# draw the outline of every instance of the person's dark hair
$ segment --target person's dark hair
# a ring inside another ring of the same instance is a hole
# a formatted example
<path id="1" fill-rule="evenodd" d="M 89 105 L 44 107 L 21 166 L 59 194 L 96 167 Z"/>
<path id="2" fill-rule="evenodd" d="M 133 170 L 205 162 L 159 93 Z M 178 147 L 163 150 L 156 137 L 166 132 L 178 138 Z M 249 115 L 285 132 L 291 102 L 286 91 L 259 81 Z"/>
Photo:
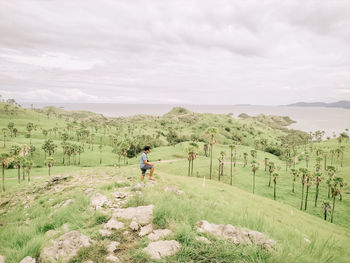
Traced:
<path id="1" fill-rule="evenodd" d="M 145 146 L 144 149 L 144 151 L 150 150 L 152 148 L 149 146 Z"/>

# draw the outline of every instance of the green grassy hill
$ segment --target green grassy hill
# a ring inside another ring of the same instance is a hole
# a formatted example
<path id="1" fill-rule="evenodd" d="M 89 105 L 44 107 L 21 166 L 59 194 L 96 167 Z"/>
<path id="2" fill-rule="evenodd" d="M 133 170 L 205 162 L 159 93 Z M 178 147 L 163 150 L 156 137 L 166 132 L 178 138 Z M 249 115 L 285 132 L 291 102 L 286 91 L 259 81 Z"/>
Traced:
<path id="1" fill-rule="evenodd" d="M 350 160 L 349 141 L 346 136 L 321 142 L 315 134 L 313 142 L 308 134 L 283 128 L 292 121 L 285 117 L 261 116 L 235 119 L 228 115 L 198 114 L 182 108 L 175 108 L 163 117 L 137 116 L 126 118 L 106 118 L 98 114 L 86 112 L 71 112 L 51 107 L 32 110 L 0 103 L 0 136 L 5 141 L 0 142 L 0 154 L 9 153 L 10 159 L 17 158 L 13 153 L 14 146 L 19 146 L 22 150 L 34 145 L 36 149 L 33 153 L 28 152 L 24 157 L 34 163 L 30 171 L 31 181 L 20 172 L 22 182 L 18 183 L 18 171 L 14 163 L 9 162 L 8 168 L 4 170 L 6 191 L 0 194 L 0 253 L 6 256 L 8 262 L 18 262 L 27 255 L 38 257 L 41 249 L 51 238 L 44 234 L 49 230 L 55 230 L 59 233 L 64 233 L 64 223 L 72 230 L 78 230 L 96 240 L 91 252 L 84 250 L 71 262 L 82 262 L 90 258 L 97 262 L 105 262 L 107 239 L 99 236 L 98 231 L 104 222 L 111 217 L 111 210 L 95 211 L 90 207 L 89 198 L 83 191 L 90 187 L 111 198 L 112 193 L 123 187 L 131 187 L 139 181 L 138 156 L 141 149 L 145 144 L 151 145 L 150 161 L 156 163 L 156 186 L 143 188 L 141 197 L 133 196 L 124 207 L 154 204 L 153 224 L 155 228 L 171 228 L 174 238 L 182 244 L 181 250 L 165 262 L 345 262 L 349 258 L 350 230 L 350 193 L 349 180 Z M 254 246 L 238 245 L 208 236 L 214 244 L 209 246 L 196 241 L 195 223 L 203 219 L 213 223 L 230 224 L 259 231 L 278 242 L 277 248 L 273 252 Z M 318 202 L 315 208 L 315 181 L 311 180 L 307 210 L 300 210 L 301 192 L 301 177 L 296 178 L 293 194 L 291 169 L 305 168 L 307 157 L 309 170 L 314 172 L 316 163 L 320 163 L 322 177 Z M 323 220 L 322 201 L 332 202 L 332 198 L 328 198 L 327 171 L 323 168 L 326 155 L 326 166 L 336 166 L 336 176 L 342 177 L 345 183 L 341 189 L 342 201 L 337 195 L 333 223 Z M 124 240 L 121 233 L 117 231 L 111 239 L 124 243 L 118 254 L 126 262 L 152 262 L 141 250 L 149 243 L 147 239 L 133 236 L 132 240 Z M 50 138 L 57 147 L 52 155 L 55 160 L 51 175 L 71 175 L 70 179 L 55 187 L 41 188 L 49 178 L 42 146 Z M 216 142 L 213 146 L 213 167 L 211 181 L 209 170 L 210 158 L 203 149 L 209 138 L 204 132 L 211 127 L 215 127 L 217 131 L 215 135 Z M 279 175 L 276 186 L 277 200 L 273 201 L 273 184 L 269 187 L 269 173 L 264 169 L 266 157 L 273 162 Z M 188 176 L 188 158 L 191 145 L 196 145 L 192 176 Z M 185 196 L 179 196 L 163 191 L 164 187 L 174 185 L 185 192 Z M 251 163 L 253 159 L 259 166 L 255 178 L 255 194 L 252 194 L 253 179 Z M 80 158 L 77 150 L 63 154 L 67 144 L 81 147 Z M 232 187 L 230 146 L 235 145 L 234 155 L 236 164 L 232 169 Z M 219 159 L 222 155 L 227 157 L 223 160 L 223 175 L 219 177 Z M 66 207 L 56 206 L 68 199 L 75 200 Z M 28 122 L 33 124 L 33 130 L 27 130 Z M 243 153 L 247 153 L 247 166 Z M 251 155 L 252 151 L 256 151 L 256 158 Z M 17 130 L 10 126 L 11 121 Z"/>

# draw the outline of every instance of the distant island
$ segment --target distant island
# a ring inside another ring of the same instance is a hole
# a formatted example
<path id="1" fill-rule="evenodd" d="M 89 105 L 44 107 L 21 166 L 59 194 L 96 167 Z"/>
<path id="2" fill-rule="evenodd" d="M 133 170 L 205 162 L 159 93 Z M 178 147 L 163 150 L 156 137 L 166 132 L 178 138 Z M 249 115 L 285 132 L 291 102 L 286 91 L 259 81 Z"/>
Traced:
<path id="1" fill-rule="evenodd" d="M 345 108 L 350 108 L 350 101 L 344 100 L 341 101 L 329 103 L 319 102 L 299 102 L 291 104 L 286 105 L 284 106 L 288 106 L 309 107 L 328 107 Z"/>

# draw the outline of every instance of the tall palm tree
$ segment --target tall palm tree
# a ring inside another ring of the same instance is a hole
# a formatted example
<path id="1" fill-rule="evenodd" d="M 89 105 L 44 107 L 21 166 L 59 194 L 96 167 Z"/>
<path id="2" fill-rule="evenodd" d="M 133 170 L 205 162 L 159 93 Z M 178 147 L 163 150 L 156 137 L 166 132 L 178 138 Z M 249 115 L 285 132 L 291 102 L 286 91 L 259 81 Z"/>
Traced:
<path id="1" fill-rule="evenodd" d="M 253 159 L 252 164 L 253 180 L 253 195 L 255 192 L 255 177 L 256 171 L 257 171 L 259 167 L 259 163 L 258 163 L 254 160 Z"/>
<path id="2" fill-rule="evenodd" d="M 277 179 L 279 176 L 279 174 L 278 173 L 274 173 L 273 175 L 274 189 L 274 200 L 276 200 L 276 189 Z"/>
<path id="3" fill-rule="evenodd" d="M 306 164 L 306 168 L 308 168 L 309 161 L 310 159 L 310 157 L 307 153 L 305 157 Z"/>
<path id="4" fill-rule="evenodd" d="M 235 145 L 232 144 L 228 147 L 230 147 L 230 185 L 232 185 L 233 169 L 233 150 L 235 149 Z"/>
<path id="5" fill-rule="evenodd" d="M 24 168 L 27 175 L 27 179 L 29 183 L 30 181 L 30 175 L 31 169 L 33 165 L 33 162 L 30 160 L 26 160 L 24 163 L 23 168 Z"/>
<path id="6" fill-rule="evenodd" d="M 5 169 L 12 163 L 13 159 L 10 154 L 6 153 L 1 153 L 0 156 L 0 163 L 2 167 L 2 191 L 5 191 Z"/>
<path id="7" fill-rule="evenodd" d="M 324 220 L 327 221 L 327 215 L 328 211 L 332 208 L 329 201 L 323 201 L 322 204 L 322 208 L 324 215 Z"/>
<path id="8" fill-rule="evenodd" d="M 292 179 L 292 191 L 294 194 L 295 190 L 295 182 L 297 178 L 299 175 L 299 174 L 298 170 L 294 169 L 291 169 Z"/>
<path id="9" fill-rule="evenodd" d="M 213 146 L 216 142 L 215 135 L 217 133 L 217 129 L 213 127 L 211 127 L 206 130 L 205 134 L 209 136 L 210 153 L 210 174 L 209 179 L 211 179 L 212 175 L 212 166 L 213 150 Z"/>
<path id="10" fill-rule="evenodd" d="M 208 143 L 205 143 L 203 147 L 204 152 L 206 157 L 207 157 L 209 146 L 208 148 Z"/>
<path id="11" fill-rule="evenodd" d="M 8 129 L 4 128 L 2 129 L 3 137 L 3 147 L 6 148 L 6 144 L 7 130 Z"/>
<path id="12" fill-rule="evenodd" d="M 224 164 L 226 153 L 223 151 L 220 152 L 220 157 L 218 158 L 219 162 L 219 169 L 218 180 L 220 181 L 221 176 L 223 176 Z"/>
<path id="13" fill-rule="evenodd" d="M 305 204 L 305 208 L 304 208 L 306 211 L 307 207 L 309 193 L 309 190 L 312 184 L 312 175 L 310 172 L 306 174 L 306 189 Z"/>
<path id="14" fill-rule="evenodd" d="M 243 153 L 244 161 L 244 167 L 246 167 L 247 163 L 247 158 L 248 154 L 245 152 Z"/>
<path id="15" fill-rule="evenodd" d="M 271 185 L 271 181 L 272 173 L 274 172 L 275 168 L 275 164 L 273 162 L 269 162 L 268 164 L 269 178 L 269 182 L 268 186 L 270 187 Z"/>
<path id="16" fill-rule="evenodd" d="M 257 156 L 257 151 L 255 150 L 251 150 L 251 155 L 253 159 L 254 160 Z"/>
<path id="17" fill-rule="evenodd" d="M 264 160 L 264 167 L 265 173 L 267 171 L 268 161 L 269 163 L 269 158 L 266 157 Z"/>
<path id="18" fill-rule="evenodd" d="M 339 182 L 343 180 L 342 179 L 341 177 L 336 177 L 332 180 L 331 187 L 331 192 L 333 199 L 332 209 L 331 218 L 331 223 L 333 223 L 334 215 L 335 204 L 336 200 L 336 195 L 337 197 L 340 193 L 340 191 Z"/>
<path id="19" fill-rule="evenodd" d="M 17 170 L 18 174 L 18 183 L 22 182 L 21 181 L 20 172 L 20 170 L 22 166 L 23 161 L 23 157 L 22 156 L 18 156 L 18 155 L 14 157 L 13 162 L 14 166 Z"/>
<path id="20" fill-rule="evenodd" d="M 317 203 L 319 194 L 319 186 L 322 180 L 322 173 L 316 172 L 314 175 L 315 183 L 316 187 L 315 198 L 315 207 L 317 207 Z"/>
<path id="21" fill-rule="evenodd" d="M 301 194 L 302 192 L 301 197 L 301 202 L 300 209 L 301 211 L 303 207 L 304 195 L 304 189 L 306 181 L 306 177 L 307 177 L 309 173 L 308 169 L 304 168 L 299 168 L 299 172 L 301 175 L 301 179 L 302 189 Z"/>
<path id="22" fill-rule="evenodd" d="M 50 177 L 51 175 L 51 167 L 54 165 L 55 161 L 53 157 L 47 157 L 46 161 L 45 159 L 45 164 L 46 164 L 48 168 L 48 173 Z"/>
<path id="23" fill-rule="evenodd" d="M 336 170 L 334 166 L 328 166 L 327 168 L 327 172 L 329 177 L 327 181 L 328 189 L 328 198 L 330 198 L 331 190 L 331 184 L 333 179 L 335 175 L 335 172 Z"/>

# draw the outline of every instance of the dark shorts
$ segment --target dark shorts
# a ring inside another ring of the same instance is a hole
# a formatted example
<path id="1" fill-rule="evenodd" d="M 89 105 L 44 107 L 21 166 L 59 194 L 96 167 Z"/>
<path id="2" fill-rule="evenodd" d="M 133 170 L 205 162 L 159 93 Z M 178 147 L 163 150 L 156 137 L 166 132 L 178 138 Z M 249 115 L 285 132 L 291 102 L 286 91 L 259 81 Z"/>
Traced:
<path id="1" fill-rule="evenodd" d="M 147 170 L 149 170 L 153 168 L 153 166 L 147 165 L 146 165 L 142 168 L 140 168 L 142 172 L 142 174 L 145 174 Z"/>

